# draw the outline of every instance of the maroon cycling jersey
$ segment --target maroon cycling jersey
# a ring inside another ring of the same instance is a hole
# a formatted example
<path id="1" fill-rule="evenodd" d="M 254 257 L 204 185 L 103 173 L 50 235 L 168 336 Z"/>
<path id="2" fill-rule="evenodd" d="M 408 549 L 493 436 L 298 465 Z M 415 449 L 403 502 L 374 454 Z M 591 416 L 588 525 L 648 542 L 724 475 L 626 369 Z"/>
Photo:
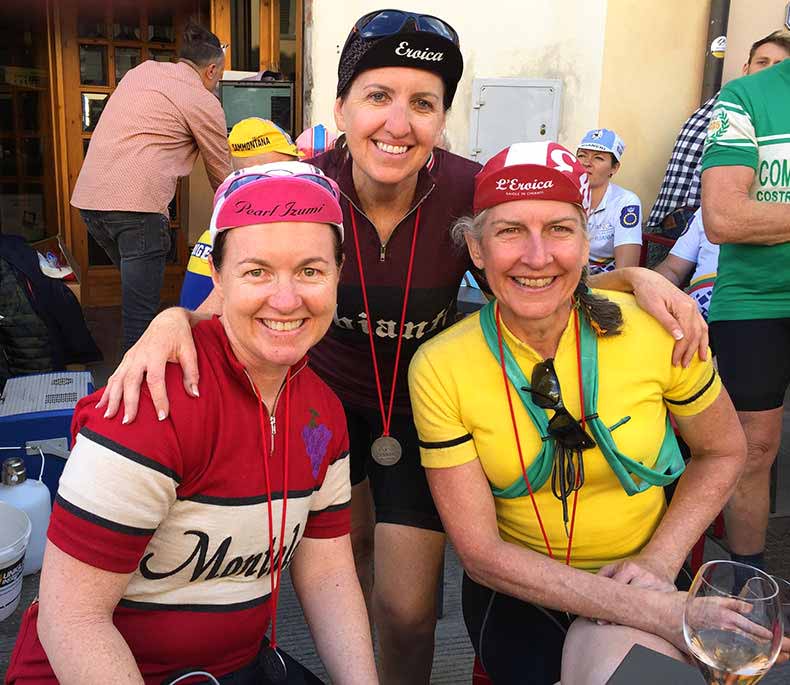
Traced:
<path id="1" fill-rule="evenodd" d="M 478 164 L 440 149 L 435 150 L 427 165 L 420 171 L 411 207 L 384 245 L 373 224 L 364 214 L 352 180 L 352 161 L 346 150 L 336 148 L 310 161 L 337 181 L 343 196 L 341 200 L 346 238 L 344 245 L 345 261 L 340 280 L 336 313 L 328 333 L 310 353 L 310 364 L 348 407 L 378 410 L 379 406 L 368 334 L 368 323 L 364 306 L 352 230 L 351 211 L 355 215 L 385 406 L 389 398 L 417 207 L 422 207 L 398 373 L 394 413 L 411 413 L 407 380 L 408 365 L 419 345 L 455 322 L 456 296 L 464 273 L 473 266 L 465 247 L 455 247 L 449 233 L 454 221 L 472 211 L 474 176 L 482 168 Z"/>

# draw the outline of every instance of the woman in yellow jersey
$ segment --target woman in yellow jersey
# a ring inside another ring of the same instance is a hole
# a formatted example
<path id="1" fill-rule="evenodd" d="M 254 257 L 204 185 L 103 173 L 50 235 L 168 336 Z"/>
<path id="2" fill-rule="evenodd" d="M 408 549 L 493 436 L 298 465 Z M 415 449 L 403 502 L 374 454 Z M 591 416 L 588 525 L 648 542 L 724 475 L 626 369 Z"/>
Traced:
<path id="1" fill-rule="evenodd" d="M 466 243 L 475 265 L 484 270 L 496 301 L 420 347 L 410 367 L 410 389 L 424 467 L 441 519 L 464 565 L 464 616 L 477 654 L 494 683 L 572 683 L 604 683 L 635 642 L 681 659 L 683 595 L 674 585 L 690 548 L 727 501 L 745 461 L 746 444 L 733 407 L 711 363 L 695 357 L 686 368 L 671 366 L 672 338 L 626 294 L 607 292 L 605 297 L 587 288 L 589 186 L 586 172 L 571 152 L 556 143 L 523 143 L 510 146 L 489 161 L 475 179 L 474 216 L 459 221 L 454 230 L 458 243 Z M 672 414 L 694 457 L 684 466 L 667 413 Z M 669 508 L 662 488 L 680 477 Z"/>

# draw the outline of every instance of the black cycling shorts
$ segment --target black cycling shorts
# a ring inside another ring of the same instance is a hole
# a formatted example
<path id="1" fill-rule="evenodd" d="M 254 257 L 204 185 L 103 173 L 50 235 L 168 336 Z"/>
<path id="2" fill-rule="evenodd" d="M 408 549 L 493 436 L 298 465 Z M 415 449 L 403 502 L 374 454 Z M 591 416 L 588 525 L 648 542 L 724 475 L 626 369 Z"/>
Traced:
<path id="1" fill-rule="evenodd" d="M 709 324 L 712 347 L 715 351 L 719 372 L 737 411 L 762 411 L 783 407 L 785 394 L 790 382 L 790 318 L 716 321 Z"/>
<path id="2" fill-rule="evenodd" d="M 443 528 L 426 480 L 425 471 L 421 464 L 416 428 L 411 416 L 393 415 L 390 430 L 391 435 L 402 445 L 402 456 L 399 462 L 391 466 L 381 466 L 371 458 L 371 444 L 383 433 L 382 423 L 379 412 L 345 408 L 349 432 L 351 484 L 356 485 L 369 478 L 375 507 L 376 522 L 398 524 L 423 529 L 443 532 Z"/>
<path id="3" fill-rule="evenodd" d="M 476 654 L 491 681 L 496 685 L 553 685 L 560 680 L 564 640 L 575 615 L 546 608 L 495 591 L 473 581 L 464 572 L 462 584 L 462 605 L 464 618 L 469 636 Z M 685 565 L 674 583 L 681 590 L 688 590 L 693 577 Z"/>

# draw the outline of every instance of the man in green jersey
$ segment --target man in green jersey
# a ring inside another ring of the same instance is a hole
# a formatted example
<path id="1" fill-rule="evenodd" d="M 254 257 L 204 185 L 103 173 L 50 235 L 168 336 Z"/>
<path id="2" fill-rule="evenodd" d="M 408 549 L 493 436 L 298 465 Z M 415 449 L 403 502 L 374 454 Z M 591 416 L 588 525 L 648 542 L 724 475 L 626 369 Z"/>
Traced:
<path id="1" fill-rule="evenodd" d="M 737 411 L 748 440 L 749 457 L 743 476 L 725 512 L 728 538 L 734 559 L 762 567 L 769 508 L 770 469 L 777 453 L 781 435 L 784 396 L 790 381 L 790 181 L 790 60 L 786 59 L 776 65 L 731 82 L 724 87 L 712 113 L 702 161 L 702 207 L 705 230 L 711 242 L 721 244 L 718 273 L 709 315 L 712 344 L 718 359 L 719 370 Z"/>

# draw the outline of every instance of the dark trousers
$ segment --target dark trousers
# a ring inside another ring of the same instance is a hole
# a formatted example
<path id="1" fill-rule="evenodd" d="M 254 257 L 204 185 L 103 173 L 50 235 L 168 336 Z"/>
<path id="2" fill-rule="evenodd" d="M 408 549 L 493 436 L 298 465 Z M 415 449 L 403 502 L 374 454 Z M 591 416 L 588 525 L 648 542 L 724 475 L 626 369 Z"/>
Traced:
<path id="1" fill-rule="evenodd" d="M 141 336 L 158 311 L 166 261 L 171 245 L 171 237 L 168 218 L 162 214 L 141 212 L 81 210 L 79 210 L 90 234 L 104 250 L 121 273 L 122 295 L 123 349 L 128 350 Z"/>

